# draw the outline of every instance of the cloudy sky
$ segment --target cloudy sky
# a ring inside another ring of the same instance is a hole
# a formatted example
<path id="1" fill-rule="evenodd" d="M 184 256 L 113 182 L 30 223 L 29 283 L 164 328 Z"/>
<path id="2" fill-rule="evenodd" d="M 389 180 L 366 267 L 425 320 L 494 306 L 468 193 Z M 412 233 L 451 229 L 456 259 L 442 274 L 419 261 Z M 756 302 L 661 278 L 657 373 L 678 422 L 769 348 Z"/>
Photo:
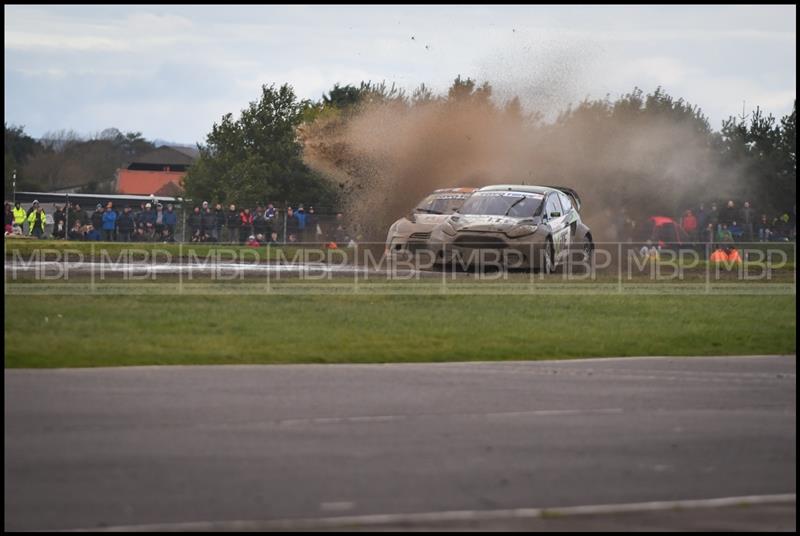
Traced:
<path id="1" fill-rule="evenodd" d="M 716 129 L 728 115 L 741 113 L 744 100 L 749 112 L 756 104 L 779 117 L 791 109 L 796 93 L 796 6 L 618 6 L 612 7 L 552 6 L 147 6 L 5 6 L 5 121 L 22 126 L 35 138 L 49 131 L 73 129 L 87 136 L 108 127 L 142 132 L 146 137 L 185 143 L 203 141 L 212 124 L 227 112 L 236 113 L 259 95 L 259 85 L 290 83 L 301 98 L 319 99 L 336 82 L 357 84 L 361 80 L 385 81 L 410 90 L 424 82 L 435 91 L 444 91 L 458 74 L 493 83 L 498 101 L 517 93 L 528 107 L 552 113 L 585 97 L 617 96 L 637 86 L 649 91 L 658 86 L 701 107 Z"/>

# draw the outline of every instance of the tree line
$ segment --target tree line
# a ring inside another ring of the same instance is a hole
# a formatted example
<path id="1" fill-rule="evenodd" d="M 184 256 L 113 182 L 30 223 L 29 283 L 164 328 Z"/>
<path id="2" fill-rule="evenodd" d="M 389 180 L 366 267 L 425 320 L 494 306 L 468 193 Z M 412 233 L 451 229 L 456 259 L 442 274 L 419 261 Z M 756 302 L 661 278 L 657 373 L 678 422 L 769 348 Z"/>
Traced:
<path id="1" fill-rule="evenodd" d="M 22 126 L 10 125 L 5 123 L 5 194 L 8 199 L 12 192 L 12 178 L 16 170 L 16 190 L 21 191 L 49 191 L 75 187 L 79 192 L 92 193 L 113 193 L 113 180 L 118 169 L 135 157 L 156 149 L 154 143 L 145 139 L 140 132 L 122 132 L 115 128 L 106 129 L 90 137 L 84 137 L 74 131 L 66 130 L 47 133 L 37 140 L 26 134 Z"/>
<path id="2" fill-rule="evenodd" d="M 260 95 L 237 115 L 229 113 L 213 124 L 184 182 L 187 197 L 241 205 L 269 201 L 341 206 L 355 201 L 369 204 L 365 191 L 380 190 L 371 212 L 397 199 L 406 205 L 432 186 L 466 185 L 471 180 L 501 180 L 515 176 L 519 182 L 560 183 L 577 186 L 605 207 L 625 205 L 647 212 L 675 210 L 715 196 L 748 198 L 764 210 L 791 211 L 796 198 L 796 109 L 779 119 L 756 108 L 748 117 L 731 116 L 715 131 L 700 108 L 657 88 L 648 94 L 637 88 L 617 98 L 587 99 L 546 121 L 540 112 L 526 112 L 517 96 L 497 103 L 491 85 L 458 76 L 444 94 L 437 95 L 424 85 L 409 93 L 385 83 L 337 84 L 317 101 L 299 99 L 290 85 L 262 85 Z M 20 127 L 6 124 L 5 165 L 7 194 L 12 170 L 17 169 L 17 189 L 45 190 L 74 185 L 96 190 L 126 161 L 155 147 L 138 133 L 110 129 L 88 140 L 67 132 L 35 141 Z M 413 174 L 440 179 L 418 186 L 407 178 Z M 371 120 L 372 124 L 361 138 L 352 134 Z M 411 132 L 416 139 L 400 139 L 398 131 Z M 391 151 L 401 144 L 406 152 Z"/>

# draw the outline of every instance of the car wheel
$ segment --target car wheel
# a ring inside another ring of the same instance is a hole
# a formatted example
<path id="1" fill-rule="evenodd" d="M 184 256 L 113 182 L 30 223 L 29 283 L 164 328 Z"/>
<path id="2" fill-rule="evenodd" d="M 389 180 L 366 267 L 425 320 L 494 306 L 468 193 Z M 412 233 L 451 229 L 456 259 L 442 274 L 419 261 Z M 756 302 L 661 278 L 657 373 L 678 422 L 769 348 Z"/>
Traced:
<path id="1" fill-rule="evenodd" d="M 546 245 L 545 250 L 543 254 L 542 265 L 541 270 L 545 273 L 551 273 L 555 272 L 556 268 L 554 262 L 554 247 L 552 239 L 549 236 L 546 240 Z"/>
<path id="2" fill-rule="evenodd" d="M 581 264 L 581 268 L 586 274 L 592 271 L 594 264 L 594 245 L 590 237 L 587 236 L 584 241 L 582 247 Z"/>

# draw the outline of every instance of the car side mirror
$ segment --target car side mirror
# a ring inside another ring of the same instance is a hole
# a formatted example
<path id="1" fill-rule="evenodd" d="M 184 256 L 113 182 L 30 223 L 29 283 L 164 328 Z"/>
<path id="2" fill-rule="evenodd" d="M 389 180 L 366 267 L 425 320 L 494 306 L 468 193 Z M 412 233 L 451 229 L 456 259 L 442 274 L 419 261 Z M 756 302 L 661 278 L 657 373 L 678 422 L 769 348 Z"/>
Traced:
<path id="1" fill-rule="evenodd" d="M 554 211 L 550 213 L 550 217 L 553 218 L 557 218 L 561 216 L 561 213 L 557 211 Z"/>

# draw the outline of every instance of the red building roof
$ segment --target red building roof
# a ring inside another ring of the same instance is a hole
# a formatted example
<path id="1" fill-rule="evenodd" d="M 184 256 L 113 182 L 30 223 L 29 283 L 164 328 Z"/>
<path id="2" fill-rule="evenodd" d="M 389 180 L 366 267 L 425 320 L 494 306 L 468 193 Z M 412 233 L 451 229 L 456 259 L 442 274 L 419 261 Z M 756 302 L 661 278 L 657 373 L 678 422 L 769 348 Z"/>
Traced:
<path id="1" fill-rule="evenodd" d="M 156 194 L 163 189 L 168 187 L 171 195 L 175 195 L 174 192 L 181 191 L 180 184 L 181 180 L 186 174 L 186 172 L 164 171 L 142 171 L 136 170 L 120 169 L 118 172 L 118 178 L 117 189 L 119 194 L 126 194 L 147 195 Z"/>

